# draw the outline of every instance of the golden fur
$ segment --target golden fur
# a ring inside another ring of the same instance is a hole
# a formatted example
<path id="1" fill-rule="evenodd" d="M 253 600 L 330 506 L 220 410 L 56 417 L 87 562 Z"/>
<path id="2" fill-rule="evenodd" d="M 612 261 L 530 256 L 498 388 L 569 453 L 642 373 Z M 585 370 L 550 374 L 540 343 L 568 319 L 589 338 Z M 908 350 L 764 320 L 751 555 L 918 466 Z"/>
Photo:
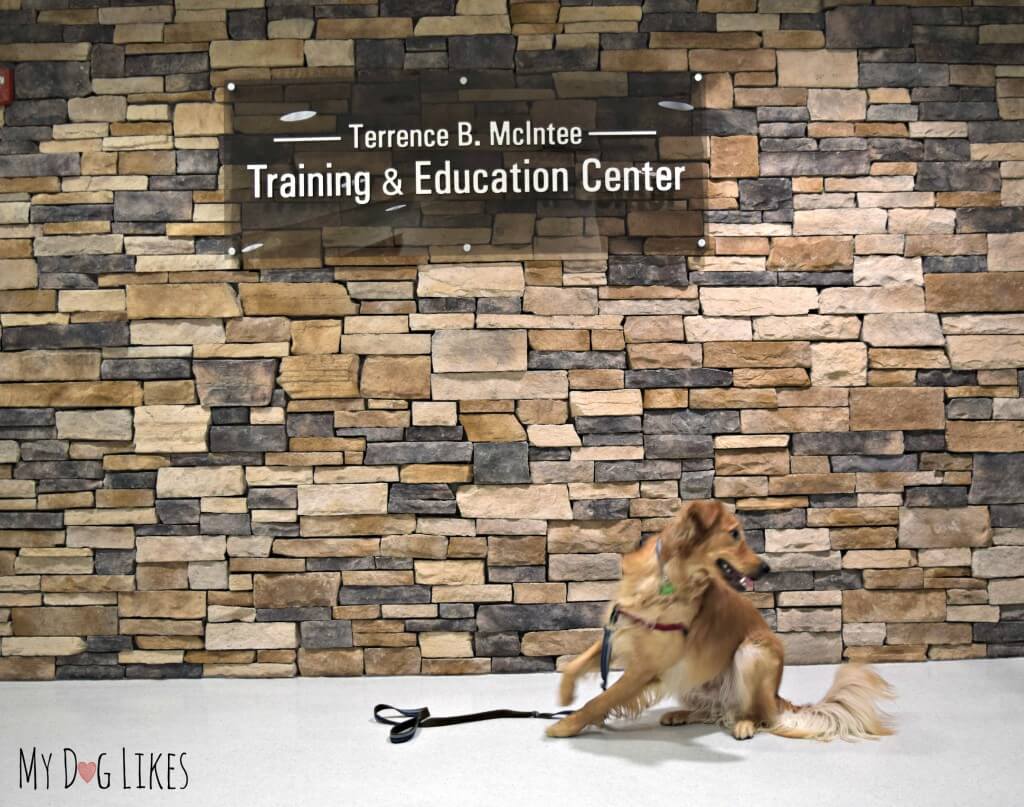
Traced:
<path id="1" fill-rule="evenodd" d="M 623 575 L 614 605 L 650 623 L 682 623 L 689 626 L 688 634 L 653 630 L 623 617 L 614 625 L 613 648 L 625 671 L 611 687 L 547 730 L 550 737 L 572 737 L 591 725 L 601 725 L 608 715 L 634 717 L 667 695 L 675 696 L 683 708 L 662 716 L 663 726 L 702 722 L 723 724 L 739 739 L 748 739 L 760 730 L 787 737 L 819 740 L 873 738 L 893 733 L 876 704 L 879 698 L 893 697 L 888 684 L 870 668 L 852 663 L 841 666 L 825 698 L 815 705 L 796 706 L 778 695 L 783 669 L 783 647 L 755 607 L 733 587 L 760 576 L 768 567 L 746 544 L 738 518 L 716 501 L 688 503 L 656 537 L 623 559 Z M 563 706 L 573 701 L 577 678 L 598 668 L 602 643 L 598 641 L 566 666 L 559 690 Z M 674 592 L 661 593 L 664 580 L 672 582 Z M 721 562 L 732 569 L 733 582 L 729 581 Z"/>

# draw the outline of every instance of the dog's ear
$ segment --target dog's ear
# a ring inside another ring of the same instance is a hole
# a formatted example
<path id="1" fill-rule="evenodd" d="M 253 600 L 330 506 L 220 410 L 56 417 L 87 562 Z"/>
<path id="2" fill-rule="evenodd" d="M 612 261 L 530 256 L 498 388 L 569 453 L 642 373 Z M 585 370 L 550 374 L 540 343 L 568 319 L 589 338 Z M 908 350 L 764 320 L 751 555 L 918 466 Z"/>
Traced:
<path id="1" fill-rule="evenodd" d="M 723 515 L 724 509 L 721 503 L 711 500 L 691 502 L 687 508 L 687 516 L 694 524 L 700 537 L 707 534 Z"/>

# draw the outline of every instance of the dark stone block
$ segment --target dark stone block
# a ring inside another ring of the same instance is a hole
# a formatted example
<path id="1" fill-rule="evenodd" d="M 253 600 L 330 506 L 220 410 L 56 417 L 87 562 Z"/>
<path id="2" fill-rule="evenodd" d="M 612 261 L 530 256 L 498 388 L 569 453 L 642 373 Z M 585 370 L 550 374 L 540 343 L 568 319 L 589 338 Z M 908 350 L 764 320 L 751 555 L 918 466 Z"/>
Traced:
<path id="1" fill-rule="evenodd" d="M 248 424 L 249 420 L 249 409 L 245 407 L 213 407 L 211 410 L 211 423 L 214 425 L 241 425 Z"/>
<path id="2" fill-rule="evenodd" d="M 403 66 L 405 58 L 405 50 L 401 40 L 383 39 L 361 39 L 355 41 L 355 59 L 357 69 L 361 71 L 386 70 L 400 70 Z"/>
<path id="3" fill-rule="evenodd" d="M 31 207 L 30 219 L 31 223 L 62 223 L 92 220 L 110 220 L 113 206 L 107 205 L 80 204 L 82 205 L 35 205 Z"/>
<path id="4" fill-rule="evenodd" d="M 657 480 L 678 479 L 681 470 L 678 462 L 667 460 L 649 460 L 645 461 L 600 461 L 595 463 L 595 482 L 617 482 L 647 480 Z"/>
<path id="5" fill-rule="evenodd" d="M 964 507 L 968 505 L 968 488 L 959 486 L 943 486 L 930 486 L 910 487 L 905 489 L 905 506 L 910 507 Z"/>
<path id="6" fill-rule="evenodd" d="M 223 534 L 234 535 L 249 535 L 251 531 L 250 517 L 249 513 L 202 513 L 200 517 L 200 533 L 204 535 L 219 535 Z"/>
<path id="7" fill-rule="evenodd" d="M 288 447 L 288 439 L 283 425 L 248 425 L 244 426 L 212 426 L 210 430 L 210 448 L 214 451 L 254 451 L 258 452 L 273 451 L 286 451 Z"/>
<path id="8" fill-rule="evenodd" d="M 515 48 L 515 37 L 508 35 L 479 35 L 475 36 L 453 36 L 448 39 L 448 51 L 449 67 L 454 70 L 465 69 L 510 69 L 514 66 Z"/>
<path id="9" fill-rule="evenodd" d="M 132 650 L 132 638 L 129 636 L 122 636 L 91 636 L 86 638 L 86 652 L 92 654 L 115 653 L 125 650 Z"/>
<path id="10" fill-rule="evenodd" d="M 553 672 L 555 668 L 554 658 L 542 657 L 508 656 L 491 658 L 491 673 L 522 673 Z"/>
<path id="11" fill-rule="evenodd" d="M 814 589 L 819 590 L 847 590 L 864 588 L 861 570 L 840 570 L 842 571 L 814 572 Z"/>
<path id="12" fill-rule="evenodd" d="M 454 495 L 448 485 L 442 483 L 420 484 L 410 484 L 394 483 L 390 486 L 388 506 L 388 513 L 409 513 L 443 515 L 453 515 L 457 513 L 457 507 Z"/>
<path id="13" fill-rule="evenodd" d="M 39 100 L 16 100 L 6 107 L 5 116 L 5 127 L 31 126 L 38 127 L 64 123 L 68 121 L 67 110 L 67 101 L 63 99 L 43 99 Z"/>
<path id="14" fill-rule="evenodd" d="M 455 14 L 455 0 L 380 0 L 380 17 L 403 17 L 407 16 L 418 18 L 426 16 L 450 16 Z"/>
<path id="15" fill-rule="evenodd" d="M 547 582 L 546 567 L 542 566 L 514 566 L 510 567 L 493 567 L 488 570 L 488 582 L 494 583 Z"/>
<path id="16" fill-rule="evenodd" d="M 528 358 L 528 369 L 533 370 L 576 369 L 625 369 L 626 365 L 625 353 L 610 351 L 530 351 Z"/>
<path id="17" fill-rule="evenodd" d="M 755 581 L 755 591 L 780 591 L 811 590 L 814 586 L 814 578 L 812 572 L 773 572 Z"/>
<path id="18" fill-rule="evenodd" d="M 801 528 L 806 525 L 805 509 L 794 509 L 785 511 L 743 511 L 742 518 L 745 529 L 784 529 Z"/>
<path id="19" fill-rule="evenodd" d="M 949 401 L 946 406 L 946 416 L 948 420 L 988 420 L 992 418 L 993 407 L 992 398 L 957 398 Z"/>
<path id="20" fill-rule="evenodd" d="M 114 195 L 114 215 L 117 220 L 126 221 L 189 221 L 192 216 L 192 193 L 185 191 L 116 191 Z"/>
<path id="21" fill-rule="evenodd" d="M 783 178 L 775 179 L 739 180 L 740 208 L 754 210 L 777 210 L 784 207 L 792 207 L 793 199 L 791 181 Z"/>
<path id="22" fill-rule="evenodd" d="M 825 176 L 846 176 L 868 174 L 871 159 L 865 150 L 855 152 L 782 152 L 764 153 L 760 155 L 760 169 L 763 177 L 816 175 Z"/>
<path id="23" fill-rule="evenodd" d="M 40 441 L 22 442 L 20 449 L 22 462 L 37 461 L 64 460 L 69 459 L 69 452 L 70 442 L 66 440 L 38 440 Z"/>
<path id="24" fill-rule="evenodd" d="M 995 102 L 961 102 L 955 103 L 927 102 L 919 105 L 921 119 L 945 121 L 982 120 L 996 120 L 999 116 L 998 108 Z"/>
<path id="25" fill-rule="evenodd" d="M 443 618 L 449 619 L 462 618 L 471 618 L 475 616 L 475 606 L 471 603 L 441 603 L 439 606 L 439 615 Z"/>
<path id="26" fill-rule="evenodd" d="M 155 504 L 157 518 L 163 524 L 198 524 L 200 517 L 200 504 L 198 499 L 158 499 Z"/>
<path id="27" fill-rule="evenodd" d="M 525 50 L 518 50 L 515 55 L 515 69 L 517 73 L 522 74 L 538 73 L 545 74 L 568 71 L 594 71 L 598 69 L 598 51 L 593 48 L 580 48 L 576 49 L 544 50 L 533 51 Z"/>
<path id="28" fill-rule="evenodd" d="M 994 642 L 998 643 L 1013 642 L 1024 642 L 1024 622 L 1018 621 L 1003 621 L 996 623 L 974 623 L 973 628 L 973 637 L 975 642 Z"/>
<path id="29" fill-rule="evenodd" d="M 917 374 L 916 381 L 917 385 L 922 386 L 944 387 L 949 386 L 973 386 L 977 384 L 977 376 L 975 372 L 971 371 L 937 370 L 919 370 Z"/>
<path id="30" fill-rule="evenodd" d="M 793 455 L 823 455 L 844 454 L 883 455 L 902 454 L 903 450 L 902 434 L 897 431 L 865 431 L 861 432 L 807 432 L 794 434 L 791 439 Z"/>
<path id="31" fill-rule="evenodd" d="M 980 232 L 1011 233 L 1020 231 L 1024 225 L 1024 207 L 1007 207 L 989 208 L 962 208 L 957 210 L 957 232 L 969 233 Z M 984 262 L 985 256 L 971 256 Z"/>
<path id="32" fill-rule="evenodd" d="M 287 433 L 289 437 L 334 437 L 333 418 L 332 413 L 288 413 L 286 420 Z"/>
<path id="33" fill-rule="evenodd" d="M 414 426 L 406 429 L 404 438 L 408 441 L 440 441 L 444 440 L 453 441 L 460 441 L 464 439 L 464 431 L 462 426 Z"/>
<path id="34" fill-rule="evenodd" d="M 14 84 L 18 98 L 62 98 L 81 97 L 91 94 L 91 85 L 89 74 L 89 66 L 88 62 L 70 61 L 50 62 L 44 61 L 20 62 L 15 68 Z"/>
<path id="35" fill-rule="evenodd" d="M 135 550 L 94 550 L 94 573 L 100 575 L 129 575 L 134 573 L 135 567 Z"/>
<path id="36" fill-rule="evenodd" d="M 629 370 L 625 371 L 625 388 L 631 388 L 717 387 L 727 387 L 732 385 L 732 372 L 727 370 L 699 368 L 692 369 L 673 369 Z"/>
<path id="37" fill-rule="evenodd" d="M 486 632 L 549 630 L 564 630 L 578 628 L 598 627 L 603 621 L 606 604 L 597 602 L 589 603 L 540 604 L 485 604 L 478 607 L 477 620 L 478 630 Z"/>
<path id="38" fill-rule="evenodd" d="M 895 456 L 870 456 L 850 455 L 832 456 L 831 461 L 831 468 L 834 473 L 848 473 L 907 472 L 917 470 L 917 455 L 908 454 Z"/>
<path id="39" fill-rule="evenodd" d="M 779 272 L 777 278 L 779 286 L 805 286 L 826 287 L 853 286 L 853 277 L 851 272 L 836 271 L 838 272 Z"/>
<path id="40" fill-rule="evenodd" d="M 205 407 L 266 407 L 269 403 L 279 362 L 274 358 L 253 358 L 247 359 L 225 358 L 198 359 L 194 364 L 196 372 L 196 386 L 201 404 Z"/>
<path id="41" fill-rule="evenodd" d="M 735 410 L 703 411 L 685 409 L 661 412 L 649 411 L 644 415 L 644 434 L 689 435 L 706 435 L 738 432 L 740 428 L 740 414 Z"/>
<path id="42" fill-rule="evenodd" d="M 915 48 L 918 60 L 922 62 L 936 62 L 948 64 L 988 64 L 1017 65 L 1024 64 L 1024 49 L 1017 44 L 976 44 L 972 42 L 943 42 L 939 43 L 923 43 Z"/>
<path id="43" fill-rule="evenodd" d="M 256 40 L 265 38 L 267 31 L 267 13 L 265 8 L 256 8 L 254 9 L 233 10 L 227 12 L 228 32 L 231 39 L 238 40 Z"/>
<path id="44" fill-rule="evenodd" d="M 415 443 L 393 442 L 377 442 L 367 444 L 364 464 L 369 465 L 393 464 L 397 465 L 435 463 L 466 463 L 471 461 L 473 456 L 473 444 L 466 442 L 419 442 Z"/>
<path id="45" fill-rule="evenodd" d="M 969 493 L 969 503 L 974 504 L 1012 504 L 1024 502 L 1024 487 L 1021 483 L 1024 478 L 1024 453 L 974 453 L 974 467 L 971 487 Z"/>
<path id="46" fill-rule="evenodd" d="M 124 679 L 126 670 L 120 665 L 97 664 L 99 665 L 58 665 L 55 670 L 55 680 L 107 680 Z"/>
<path id="47" fill-rule="evenodd" d="M 759 271 L 755 272 L 730 271 L 714 272 L 695 271 L 690 273 L 690 279 L 693 284 L 699 286 L 772 286 L 777 285 L 777 278 L 774 272 Z"/>
<path id="48" fill-rule="evenodd" d="M 371 570 L 375 568 L 373 557 L 354 557 L 352 558 L 308 558 L 306 562 L 307 571 L 337 571 L 360 570 Z"/>
<path id="49" fill-rule="evenodd" d="M 202 677 L 203 666 L 199 664 L 180 663 L 176 664 L 153 664 L 125 665 L 125 678 L 130 679 L 146 679 L 150 680 L 183 678 L 192 679 L 198 679 Z"/>
<path id="50" fill-rule="evenodd" d="M 726 136 L 746 134 L 757 134 L 757 121 L 762 118 L 752 110 L 742 109 L 729 109 L 725 110 L 700 110 L 692 113 L 694 131 L 699 131 L 706 135 L 717 136 Z M 805 120 L 809 117 L 805 106 L 802 111 L 804 117 L 797 119 Z M 776 110 L 785 108 L 771 108 Z"/>
<path id="51" fill-rule="evenodd" d="M 353 646 L 352 626 L 350 621 L 344 620 L 321 620 L 319 621 L 304 621 L 300 623 L 300 643 L 302 647 L 311 648 L 341 648 Z"/>
<path id="52" fill-rule="evenodd" d="M 663 13 L 644 13 L 639 28 L 639 32 L 668 31 L 711 32 L 716 30 L 716 16 L 712 14 L 674 11 Z"/>
<path id="53" fill-rule="evenodd" d="M 3 328 L 2 342 L 4 350 L 16 350 L 50 348 L 79 348 L 123 346 L 129 344 L 129 330 L 127 324 L 122 322 L 110 322 L 108 323 L 79 323 L 64 325 L 39 325 Z"/>
<path id="54" fill-rule="evenodd" d="M 474 637 L 475 655 L 483 657 L 517 657 L 520 653 L 520 641 L 517 633 L 477 633 Z"/>
<path id="55" fill-rule="evenodd" d="M 422 585 L 411 585 L 409 586 L 341 586 L 339 593 L 339 604 L 348 605 L 399 603 L 406 604 L 427 603 L 431 602 L 431 587 Z"/>
<path id="56" fill-rule="evenodd" d="M 879 7 L 848 6 L 830 10 L 826 14 L 826 47 L 841 49 L 861 49 L 887 47 L 907 47 L 911 42 L 912 21 L 910 9 L 905 7 Z"/>
<path id="57" fill-rule="evenodd" d="M 134 55 L 126 56 L 125 65 L 125 72 L 128 77 L 139 76 L 168 75 L 184 73 L 206 73 L 209 69 L 208 55 L 206 51 L 198 52 Z"/>
<path id="58" fill-rule="evenodd" d="M 905 432 L 904 437 L 905 450 L 908 452 L 925 451 L 944 451 L 946 446 L 944 432 Z"/>
<path id="59" fill-rule="evenodd" d="M 409 619 L 405 621 L 405 631 L 418 633 L 423 632 L 456 631 L 475 631 L 475 619 Z"/>
<path id="60" fill-rule="evenodd" d="M 247 506 L 251 509 L 293 509 L 297 507 L 297 490 L 293 487 L 274 488 L 270 487 L 255 487 L 249 489 L 247 497 Z"/>
<path id="61" fill-rule="evenodd" d="M 473 456 L 473 477 L 476 484 L 502 484 L 527 483 L 531 481 L 528 456 L 528 444 L 524 442 L 512 443 L 479 443 L 475 445 Z"/>
<path id="62" fill-rule="evenodd" d="M 714 457 L 713 438 L 710 434 L 650 434 L 644 437 L 645 457 L 649 459 L 681 459 Z"/>
<path id="63" fill-rule="evenodd" d="M 983 272 L 987 270 L 987 257 L 983 255 L 968 255 L 964 256 L 924 256 L 922 263 L 924 273 L 954 273 Z M 965 209 L 959 209 L 957 212 L 958 220 Z M 958 225 L 959 231 L 963 232 L 963 225 Z"/>
<path id="64" fill-rule="evenodd" d="M 331 621 L 331 609 L 327 607 L 283 607 L 279 608 L 256 608 L 256 622 L 266 622 L 289 621 L 293 622 L 316 621 Z"/>
<path id="65" fill-rule="evenodd" d="M 680 475 L 679 484 L 679 492 L 680 498 L 686 500 L 706 499 L 713 497 L 713 490 L 714 470 L 685 472 Z"/>
<path id="66" fill-rule="evenodd" d="M 80 176 L 80 155 L 73 153 L 54 153 L 52 154 L 19 154 L 11 156 L 0 156 L 0 178 L 43 176 Z"/>
<path id="67" fill-rule="evenodd" d="M 22 462 L 15 466 L 14 479 L 102 479 L 104 475 L 102 463 L 98 461 L 79 460 L 81 461 L 56 461 Z"/>
<path id="68" fill-rule="evenodd" d="M 6 427 L 27 426 L 55 426 L 55 410 L 39 408 L 0 408 L 0 426 Z"/>
<path id="69" fill-rule="evenodd" d="M 869 63 L 861 62 L 859 66 L 859 87 L 894 87 L 947 86 L 949 82 L 948 68 L 944 57 L 936 59 L 922 59 L 921 62 L 937 62 L 933 64 L 915 63 L 894 63 L 888 62 Z"/>
<path id="70" fill-rule="evenodd" d="M 516 297 L 492 297 L 488 298 L 480 298 L 477 302 L 477 312 L 483 314 L 516 314 L 521 313 L 521 308 L 522 298 Z M 491 226 L 487 224 L 483 226 Z"/>
<path id="71" fill-rule="evenodd" d="M 104 359 L 101 364 L 101 378 L 109 380 L 141 380 L 182 379 L 191 378 L 192 363 L 189 359 L 181 358 L 145 358 L 143 359 Z"/>
<path id="72" fill-rule="evenodd" d="M 590 499 L 584 500 L 572 501 L 573 518 L 577 520 L 607 520 L 624 519 L 629 517 L 629 499 Z"/>
<path id="73" fill-rule="evenodd" d="M 110 472 L 105 475 L 104 486 L 113 489 L 128 489 L 143 490 L 155 488 L 157 475 L 155 471 L 149 472 Z"/>
<path id="74" fill-rule="evenodd" d="M 476 311 L 476 298 L 449 298 L 439 297 L 437 298 L 420 298 L 417 303 L 419 313 L 471 313 Z"/>
<path id="75" fill-rule="evenodd" d="M 610 285 L 650 285 L 687 286 L 686 259 L 681 256 L 609 255 L 608 268 L 608 281 Z"/>
<path id="76" fill-rule="evenodd" d="M 581 434 L 602 434 L 636 432 L 642 431 L 641 416 L 578 416 L 573 419 L 576 431 Z"/>

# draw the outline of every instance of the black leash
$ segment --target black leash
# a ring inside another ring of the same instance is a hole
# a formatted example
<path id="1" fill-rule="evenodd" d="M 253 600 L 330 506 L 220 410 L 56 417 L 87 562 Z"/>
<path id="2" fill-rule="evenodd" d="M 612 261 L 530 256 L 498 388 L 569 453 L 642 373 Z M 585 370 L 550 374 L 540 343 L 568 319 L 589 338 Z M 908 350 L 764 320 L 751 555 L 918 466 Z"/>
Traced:
<path id="1" fill-rule="evenodd" d="M 389 740 L 392 744 L 400 744 L 413 739 L 419 728 L 445 726 L 498 719 L 513 718 L 559 719 L 570 714 L 575 710 L 564 710 L 556 712 L 522 711 L 502 709 L 444 717 L 433 717 L 427 707 L 403 709 L 384 704 L 378 704 L 373 709 L 374 719 L 380 723 L 390 725 Z M 395 713 L 394 715 L 384 715 L 385 711 Z"/>

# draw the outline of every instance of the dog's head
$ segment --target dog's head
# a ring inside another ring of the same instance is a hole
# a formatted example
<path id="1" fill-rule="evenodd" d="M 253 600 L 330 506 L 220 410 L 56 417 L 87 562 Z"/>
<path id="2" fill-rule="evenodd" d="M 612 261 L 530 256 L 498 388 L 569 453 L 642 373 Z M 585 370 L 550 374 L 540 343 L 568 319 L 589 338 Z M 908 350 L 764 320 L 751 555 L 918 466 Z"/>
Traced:
<path id="1" fill-rule="evenodd" d="M 745 540 L 741 523 L 735 515 L 717 501 L 697 501 L 686 504 L 662 533 L 662 561 L 676 560 L 680 571 L 691 574 L 700 568 L 713 578 L 717 577 L 738 592 L 753 590 L 753 581 L 770 571 L 768 564 L 752 551 Z"/>

